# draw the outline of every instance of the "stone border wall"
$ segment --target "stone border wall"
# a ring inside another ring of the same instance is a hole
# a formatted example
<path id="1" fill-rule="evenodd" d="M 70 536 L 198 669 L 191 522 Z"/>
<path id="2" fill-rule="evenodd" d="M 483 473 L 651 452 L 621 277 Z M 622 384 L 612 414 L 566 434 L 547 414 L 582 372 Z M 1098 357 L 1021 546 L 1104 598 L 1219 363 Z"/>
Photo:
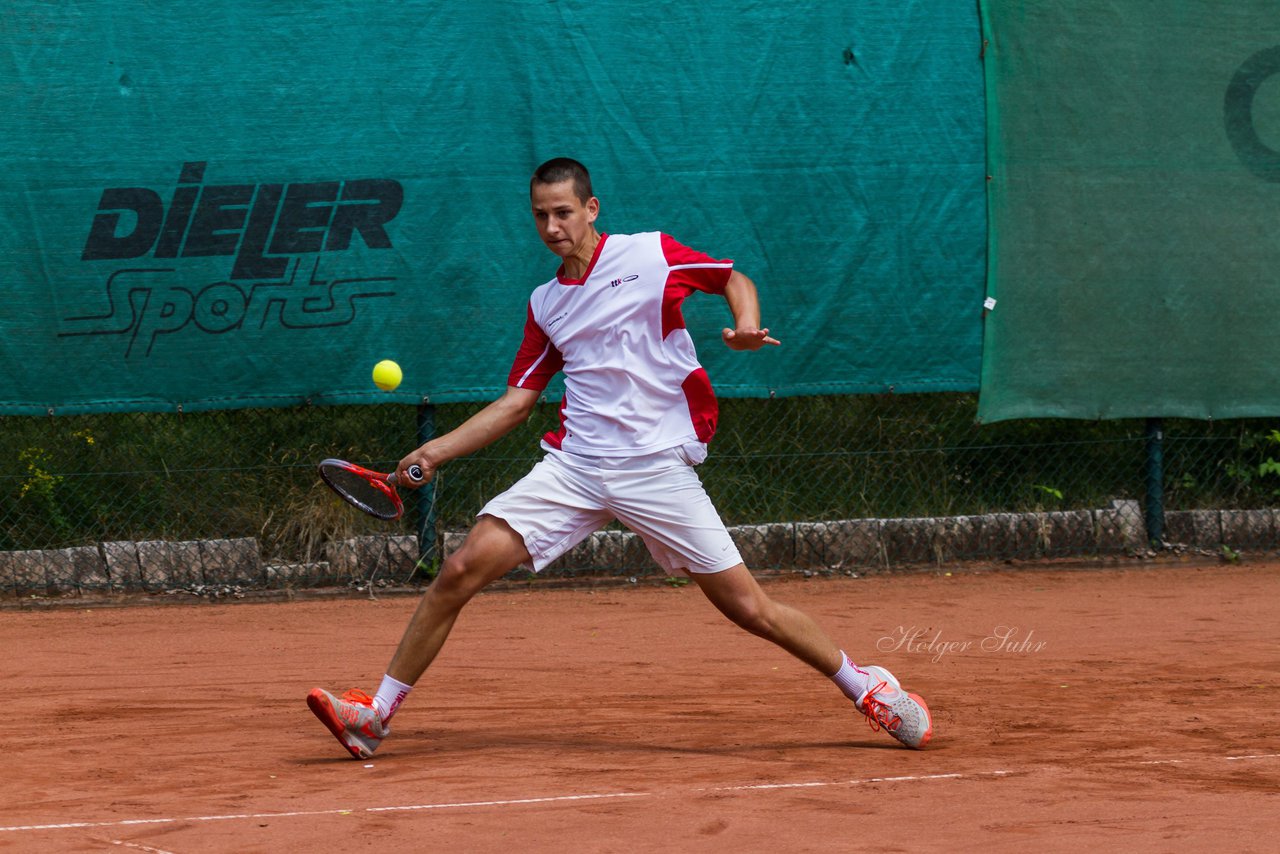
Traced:
<path id="1" fill-rule="evenodd" d="M 417 537 L 372 535 L 327 543 L 321 560 L 297 564 L 275 564 L 262 561 L 257 538 L 190 541 L 118 541 L 65 549 L 0 552 L 0 595 L 22 596 L 90 592 L 151 592 L 183 590 L 199 593 L 227 588 L 266 588 L 273 589 L 367 584 L 379 578 L 406 580 L 415 569 L 418 556 Z"/>
<path id="2" fill-rule="evenodd" d="M 729 528 L 748 567 L 855 570 L 866 573 L 973 559 L 1042 558 L 1141 553 L 1148 548 L 1141 510 L 1136 501 L 1123 501 L 1103 509 L 1053 512 L 897 519 L 861 519 L 737 526 Z M 256 538 L 190 541 L 119 541 L 64 549 L 0 552 L 0 597 L 99 592 L 205 591 L 233 587 L 272 589 L 363 585 L 409 581 L 418 561 L 416 537 L 372 535 L 331 542 L 317 561 L 295 564 L 264 563 Z M 1217 550 L 1224 545 L 1246 549 L 1275 549 L 1280 531 L 1280 510 L 1178 510 L 1165 514 L 1166 545 Z M 548 575 L 594 570 L 633 575 L 658 573 L 639 536 L 625 530 L 598 531 L 546 569 Z M 446 531 L 441 536 L 441 558 L 459 548 L 466 532 Z"/>

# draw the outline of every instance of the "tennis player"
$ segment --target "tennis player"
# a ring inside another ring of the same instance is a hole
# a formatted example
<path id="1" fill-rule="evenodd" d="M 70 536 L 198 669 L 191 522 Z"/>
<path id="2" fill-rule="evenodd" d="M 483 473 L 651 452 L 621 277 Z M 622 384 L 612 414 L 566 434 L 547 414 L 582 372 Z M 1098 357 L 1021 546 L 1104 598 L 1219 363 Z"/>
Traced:
<path id="1" fill-rule="evenodd" d="M 396 476 L 409 483 L 408 466 L 420 466 L 426 483 L 443 464 L 487 446 L 527 420 L 552 376 L 563 370 L 565 386 L 558 430 L 543 436 L 545 455 L 522 480 L 484 506 L 461 548 L 446 558 L 410 621 L 375 696 L 353 689 L 339 697 L 317 687 L 308 694 L 308 706 L 355 758 L 368 758 L 387 735 L 392 717 L 440 651 L 460 611 L 476 593 L 521 564 L 538 571 L 615 518 L 638 535 L 665 572 L 690 576 L 715 607 L 738 626 L 774 643 L 832 680 L 871 724 L 911 748 L 925 747 L 933 733 L 928 706 L 881 666 L 857 666 L 807 615 L 769 598 L 750 573 L 695 472 L 716 429 L 717 403 L 682 317 L 681 303 L 696 290 L 725 298 L 735 325 L 722 331 L 723 344 L 734 350 L 751 351 L 780 344 L 761 324 L 754 282 L 731 265 L 689 248 L 663 233 L 601 234 L 594 225 L 601 210 L 586 168 L 575 160 L 556 157 L 537 168 L 530 185 L 532 212 L 540 239 L 562 262 L 555 276 L 531 293 L 524 332 L 504 394 L 451 432 L 427 442 L 400 461 Z"/>

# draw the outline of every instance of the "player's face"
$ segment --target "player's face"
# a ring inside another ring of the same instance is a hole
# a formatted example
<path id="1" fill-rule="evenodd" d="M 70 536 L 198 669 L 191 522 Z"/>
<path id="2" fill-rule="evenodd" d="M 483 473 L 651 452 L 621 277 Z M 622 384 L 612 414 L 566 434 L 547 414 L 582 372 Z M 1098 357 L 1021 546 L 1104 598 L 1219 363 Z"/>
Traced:
<path id="1" fill-rule="evenodd" d="M 595 233 L 593 226 L 599 211 L 599 201 L 594 196 L 584 202 L 577 197 L 571 179 L 553 184 L 535 183 L 531 190 L 532 209 L 539 236 L 551 251 L 564 259 L 582 253 L 583 248 L 589 245 Z"/>

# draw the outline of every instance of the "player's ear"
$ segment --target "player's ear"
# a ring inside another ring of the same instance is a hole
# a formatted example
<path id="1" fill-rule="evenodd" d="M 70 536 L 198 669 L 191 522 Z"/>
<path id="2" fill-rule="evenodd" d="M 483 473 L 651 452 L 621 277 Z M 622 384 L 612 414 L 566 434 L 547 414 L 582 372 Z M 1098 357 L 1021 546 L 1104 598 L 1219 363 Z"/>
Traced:
<path id="1" fill-rule="evenodd" d="M 587 201 L 585 206 L 588 214 L 588 221 L 593 223 L 599 215 L 600 207 L 600 203 L 598 198 L 593 196 Z"/>

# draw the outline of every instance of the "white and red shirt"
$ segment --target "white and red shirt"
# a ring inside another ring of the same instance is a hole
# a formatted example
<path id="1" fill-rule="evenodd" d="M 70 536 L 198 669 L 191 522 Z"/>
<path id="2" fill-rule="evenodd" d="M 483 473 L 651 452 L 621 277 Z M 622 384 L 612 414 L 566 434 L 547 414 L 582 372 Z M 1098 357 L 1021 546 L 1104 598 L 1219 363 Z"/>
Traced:
<path id="1" fill-rule="evenodd" d="M 535 289 L 530 298 L 523 339 L 507 382 L 512 386 L 542 390 L 559 370 L 565 371 L 565 392 L 560 411 L 560 429 L 543 437 L 546 445 L 583 456 L 638 455 L 665 450 L 693 441 L 709 442 L 715 431 L 718 408 L 711 384 L 697 357 L 680 308 L 685 298 L 695 291 L 723 294 L 732 270 L 732 260 L 716 260 L 656 231 L 651 233 L 602 235 L 583 278 L 574 280 L 563 278 L 563 266 L 553 279 Z"/>

